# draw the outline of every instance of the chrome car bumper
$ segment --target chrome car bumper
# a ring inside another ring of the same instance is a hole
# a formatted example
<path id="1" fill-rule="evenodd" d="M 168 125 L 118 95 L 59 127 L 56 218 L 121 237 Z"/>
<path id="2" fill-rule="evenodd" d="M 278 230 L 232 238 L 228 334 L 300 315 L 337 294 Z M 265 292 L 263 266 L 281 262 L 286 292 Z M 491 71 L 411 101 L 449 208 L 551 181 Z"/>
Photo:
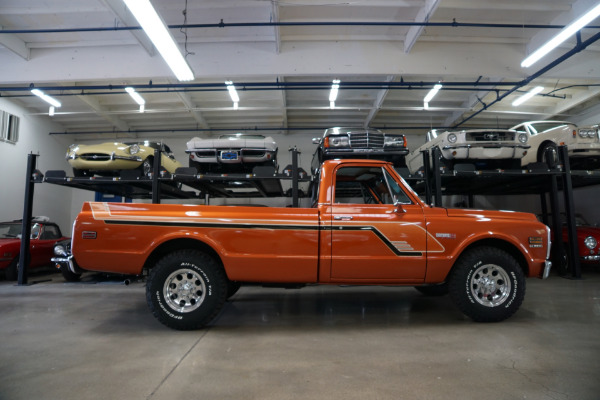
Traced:
<path id="1" fill-rule="evenodd" d="M 548 278 L 552 266 L 552 262 L 546 259 L 545 264 L 542 279 L 544 279 Z"/>
<path id="2" fill-rule="evenodd" d="M 73 255 L 68 255 L 70 256 L 60 257 L 53 257 L 52 256 L 51 261 L 57 264 L 57 268 L 58 268 L 63 264 L 67 265 L 70 271 L 74 273 L 78 273 L 81 271 L 78 271 L 74 264 L 73 259 Z"/>

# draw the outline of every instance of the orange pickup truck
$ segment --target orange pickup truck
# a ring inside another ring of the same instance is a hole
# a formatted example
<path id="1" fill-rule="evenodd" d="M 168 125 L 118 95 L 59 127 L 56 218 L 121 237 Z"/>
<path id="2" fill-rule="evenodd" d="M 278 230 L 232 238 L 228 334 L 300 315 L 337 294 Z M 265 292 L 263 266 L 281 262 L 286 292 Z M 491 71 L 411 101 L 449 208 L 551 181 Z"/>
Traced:
<path id="1" fill-rule="evenodd" d="M 550 230 L 532 214 L 515 212 L 450 209 L 431 207 L 422 202 L 389 163 L 382 160 L 325 160 L 315 178 L 318 185 L 311 208 L 250 207 L 100 203 L 96 202 L 85 203 L 74 224 L 72 244 L 73 272 L 84 270 L 129 274 L 148 272 L 146 295 L 149 308 L 160 322 L 174 329 L 186 330 L 199 328 L 210 322 L 218 313 L 226 300 L 245 282 L 288 285 L 317 284 L 397 285 L 414 286 L 423 293 L 435 295 L 449 294 L 460 310 L 475 321 L 498 321 L 508 318 L 521 306 L 525 292 L 525 277 L 547 278 L 550 270 Z"/>

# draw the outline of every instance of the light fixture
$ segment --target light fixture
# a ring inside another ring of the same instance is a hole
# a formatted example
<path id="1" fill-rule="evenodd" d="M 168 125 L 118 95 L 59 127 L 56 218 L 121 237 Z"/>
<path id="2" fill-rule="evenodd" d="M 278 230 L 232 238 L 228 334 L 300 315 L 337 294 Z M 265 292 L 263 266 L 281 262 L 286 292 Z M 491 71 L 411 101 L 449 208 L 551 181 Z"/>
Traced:
<path id="1" fill-rule="evenodd" d="M 182 55 L 166 26 L 159 16 L 149 0 L 123 0 L 136 19 L 179 81 L 190 81 L 194 79 L 194 75 L 191 69 Z"/>
<path id="2" fill-rule="evenodd" d="M 50 106 L 49 109 L 49 116 L 51 116 L 51 117 L 55 115 L 55 108 L 54 106 Z"/>
<path id="3" fill-rule="evenodd" d="M 236 89 L 232 81 L 225 81 L 225 83 L 231 99 L 233 102 L 233 106 L 234 110 L 237 110 L 240 99 Z"/>
<path id="4" fill-rule="evenodd" d="M 330 108 L 333 109 L 335 108 L 335 101 L 336 101 L 339 89 L 340 80 L 338 79 L 333 79 L 330 94 L 329 96 Z"/>
<path id="5" fill-rule="evenodd" d="M 539 60 L 574 34 L 599 16 L 600 16 L 600 4 L 598 4 L 581 17 L 564 28 L 555 36 L 538 49 L 523 60 L 521 66 L 525 68 L 529 67 Z"/>
<path id="6" fill-rule="evenodd" d="M 126 87 L 125 89 L 133 99 L 140 107 L 139 112 L 143 113 L 145 110 L 145 101 L 141 96 L 139 93 L 137 93 L 133 87 Z"/>
<path id="7" fill-rule="evenodd" d="M 428 93 L 425 97 L 423 101 L 427 104 L 431 101 L 442 87 L 442 85 L 438 83 L 439 84 L 434 85 L 434 86 Z"/>
<path id="8" fill-rule="evenodd" d="M 545 87 L 537 86 L 525 94 L 513 101 L 512 106 L 518 106 L 530 99 L 537 94 L 544 90 L 544 88 Z"/>
<path id="9" fill-rule="evenodd" d="M 31 93 L 37 96 L 51 105 L 57 108 L 61 108 L 61 103 L 57 100 L 47 95 L 42 91 L 38 89 L 33 89 L 32 88 Z"/>

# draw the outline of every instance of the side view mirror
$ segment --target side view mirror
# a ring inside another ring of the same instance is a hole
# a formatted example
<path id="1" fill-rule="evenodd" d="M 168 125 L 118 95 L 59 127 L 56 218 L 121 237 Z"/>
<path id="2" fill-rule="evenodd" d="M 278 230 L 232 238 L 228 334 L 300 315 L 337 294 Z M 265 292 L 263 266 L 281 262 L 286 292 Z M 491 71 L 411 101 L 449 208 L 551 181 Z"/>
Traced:
<path id="1" fill-rule="evenodd" d="M 402 205 L 399 201 L 395 201 L 394 204 L 395 210 L 394 208 L 394 213 L 405 213 L 406 211 L 402 206 Z"/>
<path id="2" fill-rule="evenodd" d="M 313 144 L 320 144 L 321 142 L 321 138 L 313 138 L 312 141 Z"/>

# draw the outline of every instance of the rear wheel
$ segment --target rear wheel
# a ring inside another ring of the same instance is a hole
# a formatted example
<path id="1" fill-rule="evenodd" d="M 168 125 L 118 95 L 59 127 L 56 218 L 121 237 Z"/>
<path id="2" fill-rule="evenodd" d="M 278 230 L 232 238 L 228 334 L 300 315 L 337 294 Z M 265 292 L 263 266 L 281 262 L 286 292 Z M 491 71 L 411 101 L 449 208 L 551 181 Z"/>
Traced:
<path id="1" fill-rule="evenodd" d="M 138 168 L 139 168 L 141 172 L 144 177 L 150 176 L 153 171 L 153 157 L 147 157 Z"/>
<path id="2" fill-rule="evenodd" d="M 508 253 L 498 248 L 483 246 L 467 251 L 457 262 L 452 273 L 449 284 L 449 293 L 455 303 L 462 312 L 476 322 L 497 322 L 508 318 L 516 312 L 524 299 L 525 289 L 525 283 L 524 274 L 516 260 Z"/>
<path id="3" fill-rule="evenodd" d="M 176 330 L 189 330 L 198 329 L 206 325 L 218 314 L 226 299 L 227 293 L 227 279 L 222 268 L 214 259 L 199 251 L 190 249 L 174 251 L 161 259 L 152 270 L 147 282 L 146 291 L 147 303 L 154 316 L 163 324 Z"/>

